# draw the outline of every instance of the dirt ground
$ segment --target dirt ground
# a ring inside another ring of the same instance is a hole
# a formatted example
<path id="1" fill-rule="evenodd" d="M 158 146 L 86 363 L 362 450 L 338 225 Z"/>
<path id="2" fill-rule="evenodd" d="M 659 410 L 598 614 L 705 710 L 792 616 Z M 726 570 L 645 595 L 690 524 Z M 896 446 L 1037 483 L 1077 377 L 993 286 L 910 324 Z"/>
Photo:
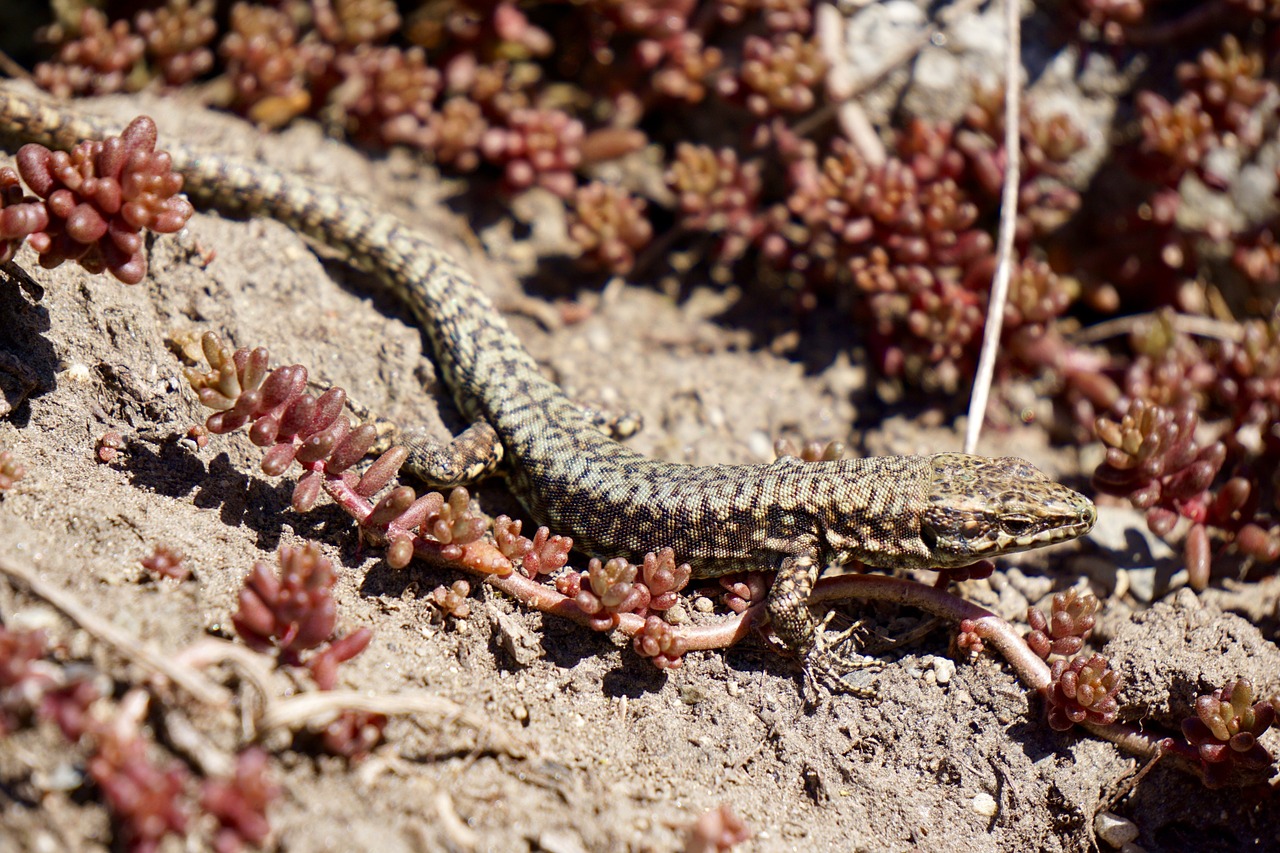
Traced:
<path id="1" fill-rule="evenodd" d="M 442 621 L 425 594 L 459 576 L 415 565 L 396 572 L 356 541 L 353 524 L 331 504 L 301 516 L 287 509 L 292 480 L 266 478 L 246 436 L 214 436 L 202 451 L 181 437 L 205 416 L 183 378 L 170 341 L 213 329 L 239 345 L 266 345 L 277 363 L 296 362 L 396 422 L 456 430 L 460 426 L 412 321 L 369 277 L 354 273 L 276 222 L 196 215 L 183 235 L 154 240 L 148 279 L 132 288 L 69 266 L 46 272 L 25 249 L 16 264 L 45 289 L 38 302 L 0 272 L 0 352 L 16 358 L 32 385 L 28 399 L 0 422 L 0 445 L 24 461 L 29 475 L 0 499 L 0 562 L 28 569 L 169 658 L 210 634 L 228 638 L 240 583 L 256 559 L 273 564 L 276 546 L 316 541 L 341 570 L 338 596 L 342 625 L 373 629 L 371 648 L 341 669 L 344 686 L 378 694 L 427 694 L 453 701 L 467 713 L 396 716 L 375 754 L 357 765 L 269 742 L 285 793 L 270 814 L 282 850 L 683 850 L 686 827 L 707 810 L 725 803 L 752 828 L 743 850 L 1097 850 L 1094 815 L 1108 808 L 1135 821 L 1145 850 L 1280 849 L 1280 809 L 1234 790 L 1213 791 L 1162 764 L 1113 804 L 1142 762 L 1087 734 L 1050 731 L 1041 702 L 994 656 L 948 666 L 949 624 L 888 652 L 873 701 L 837 696 L 806 707 L 798 666 L 755 637 L 725 652 L 689 654 L 680 670 L 663 675 L 608 636 L 522 609 L 483 586 L 473 594 L 470 619 Z M 157 119 L 162 136 L 263 160 L 378 201 L 419 227 L 451 234 L 542 365 L 577 399 L 641 412 L 648 426 L 630 444 L 657 457 L 698 463 L 766 461 L 774 436 L 841 438 L 869 453 L 957 450 L 960 436 L 936 414 L 885 413 L 868 392 L 864 368 L 849 361 L 850 330 L 818 329 L 781 347 L 719 317 L 730 310 L 751 317 L 732 292 L 686 284 L 682 298 L 620 283 L 584 293 L 569 279 L 562 292 L 591 309 L 579 323 L 546 322 L 562 313 L 539 295 L 524 296 L 510 270 L 527 266 L 529 248 L 500 226 L 476 234 L 440 204 L 450 187 L 398 155 L 372 162 L 305 125 L 268 138 L 238 120 L 167 100 L 139 97 L 85 103 L 121 124 L 142 111 Z M 1082 542 L 1003 561 L 994 578 L 963 585 L 964 595 L 1014 621 L 1053 592 L 1086 580 L 1104 602 L 1097 644 L 1134 679 L 1122 695 L 1125 719 L 1177 726 L 1191 697 L 1243 675 L 1273 694 L 1280 686 L 1276 583 L 1179 593 L 1184 574 L 1147 539 L 1139 515 L 1104 503 L 1097 533 Z M 81 785 L 82 758 L 51 730 L 24 730 L 0 744 L 0 850 L 105 849 L 111 836 L 106 811 Z M 69 656 L 107 671 L 120 689 L 147 677 L 24 590 L 0 582 L 0 616 L 6 624 L 45 625 Z M 982 453 L 1023 455 L 1064 481 L 1085 489 L 1093 462 L 1049 445 L 1042 424 L 988 431 Z M 183 695 L 161 692 L 178 712 L 222 751 L 240 746 L 241 728 Z M 188 554 L 195 578 L 184 583 L 152 581 L 138 563 L 159 542 Z M 887 638 L 905 635 L 923 622 L 918 612 L 854 605 L 847 610 Z M 123 434 L 125 449 L 110 465 L 95 461 L 95 442 L 111 428 Z M 478 492 L 490 514 L 518 510 L 498 481 Z M 209 673 L 247 695 L 228 669 Z"/>

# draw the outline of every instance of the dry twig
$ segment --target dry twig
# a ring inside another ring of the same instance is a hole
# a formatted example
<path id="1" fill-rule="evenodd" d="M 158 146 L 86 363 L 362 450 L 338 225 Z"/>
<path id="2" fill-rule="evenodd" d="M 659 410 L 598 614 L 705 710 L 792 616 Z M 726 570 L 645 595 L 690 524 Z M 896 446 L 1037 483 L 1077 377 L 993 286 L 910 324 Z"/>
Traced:
<path id="1" fill-rule="evenodd" d="M 1003 319 L 1013 261 L 1013 244 L 1015 235 L 1020 177 L 1020 84 L 1021 75 L 1020 54 L 1020 4 L 1015 0 L 1005 0 L 1007 39 L 1005 74 L 1005 147 L 1007 164 L 1005 169 L 997 245 L 997 265 L 992 284 L 985 324 L 982 347 L 973 387 L 963 448 L 966 453 L 974 453 L 982 429 L 1003 325 Z"/>

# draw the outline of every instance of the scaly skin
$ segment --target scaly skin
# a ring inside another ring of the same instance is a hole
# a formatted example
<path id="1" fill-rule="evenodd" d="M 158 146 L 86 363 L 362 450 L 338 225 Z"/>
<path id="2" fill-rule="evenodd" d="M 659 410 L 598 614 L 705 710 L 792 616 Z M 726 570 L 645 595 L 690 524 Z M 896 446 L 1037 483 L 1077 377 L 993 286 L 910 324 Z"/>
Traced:
<path id="1" fill-rule="evenodd" d="M 352 262 L 379 274 L 411 309 L 429 336 L 440 367 L 461 411 L 477 425 L 453 451 L 420 447 L 415 454 L 418 472 L 435 484 L 461 482 L 486 472 L 500 455 L 505 458 L 512 490 L 537 521 L 574 538 L 577 547 L 595 555 L 637 557 L 668 546 L 702 578 L 740 571 L 779 570 L 766 606 L 776 633 L 802 656 L 815 649 L 815 625 L 806 603 L 820 569 L 854 559 L 883 568 L 958 567 L 983 559 L 1072 539 L 1089 531 L 1097 517 L 1092 502 L 1019 459 L 970 456 L 955 453 L 808 463 L 784 459 L 771 464 L 696 466 L 668 463 L 641 456 L 601 433 L 595 420 L 545 377 L 489 299 L 463 267 L 430 239 L 369 203 L 265 168 L 170 144 L 175 169 L 184 175 L 186 191 L 196 203 L 230 214 L 268 215 L 347 254 Z M 105 136 L 104 124 L 49 105 L 6 84 L 0 87 L 0 137 L 66 149 L 83 139 Z M 491 442 L 493 454 L 479 452 Z"/>

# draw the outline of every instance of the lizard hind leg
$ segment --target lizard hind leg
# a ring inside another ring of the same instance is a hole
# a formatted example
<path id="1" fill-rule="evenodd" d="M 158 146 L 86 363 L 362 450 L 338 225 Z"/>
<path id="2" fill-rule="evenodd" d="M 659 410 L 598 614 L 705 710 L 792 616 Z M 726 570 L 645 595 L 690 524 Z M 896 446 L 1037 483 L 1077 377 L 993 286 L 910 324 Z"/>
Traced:
<path id="1" fill-rule="evenodd" d="M 418 429 L 404 431 L 396 441 L 409 449 L 409 456 L 401 468 L 432 487 L 440 489 L 469 484 L 492 474 L 502 460 L 504 448 L 495 430 L 487 421 L 478 420 L 449 442 L 443 443 Z"/>
<path id="2" fill-rule="evenodd" d="M 404 447 L 410 452 L 400 469 L 431 487 L 439 490 L 470 484 L 492 475 L 503 459 L 505 449 L 492 425 L 484 419 L 477 419 L 459 435 L 447 442 L 440 441 L 424 427 L 403 428 L 394 421 L 378 414 L 360 401 L 347 397 L 347 407 L 360 419 L 375 426 L 378 437 L 365 455 L 376 458 L 396 444 Z"/>
<path id="3" fill-rule="evenodd" d="M 620 412 L 605 411 L 591 406 L 581 405 L 581 410 L 593 427 L 607 436 L 616 440 L 626 439 L 638 433 L 643 427 L 643 416 L 638 412 L 629 410 Z"/>

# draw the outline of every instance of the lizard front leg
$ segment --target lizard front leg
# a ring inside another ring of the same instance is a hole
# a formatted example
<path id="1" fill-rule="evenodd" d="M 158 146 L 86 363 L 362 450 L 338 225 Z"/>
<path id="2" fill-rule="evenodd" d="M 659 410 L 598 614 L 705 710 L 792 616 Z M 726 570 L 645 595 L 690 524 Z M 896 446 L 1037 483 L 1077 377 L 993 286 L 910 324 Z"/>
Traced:
<path id="1" fill-rule="evenodd" d="M 836 689 L 866 698 L 875 694 L 870 689 L 851 685 L 841 677 L 852 669 L 880 666 L 875 660 L 858 656 L 836 655 L 821 639 L 818 625 L 809 608 L 808 601 L 822 568 L 822 555 L 815 536 L 796 543 L 793 551 L 782 558 L 775 581 L 766 601 L 766 611 L 775 634 L 803 660 L 807 675 L 816 675 Z"/>
<path id="2" fill-rule="evenodd" d="M 815 543 L 805 543 L 799 551 L 785 555 L 781 560 L 775 581 L 769 593 L 766 608 L 773 630 L 786 646 L 805 660 L 815 647 L 817 626 L 807 602 L 821 569 L 819 553 Z"/>

